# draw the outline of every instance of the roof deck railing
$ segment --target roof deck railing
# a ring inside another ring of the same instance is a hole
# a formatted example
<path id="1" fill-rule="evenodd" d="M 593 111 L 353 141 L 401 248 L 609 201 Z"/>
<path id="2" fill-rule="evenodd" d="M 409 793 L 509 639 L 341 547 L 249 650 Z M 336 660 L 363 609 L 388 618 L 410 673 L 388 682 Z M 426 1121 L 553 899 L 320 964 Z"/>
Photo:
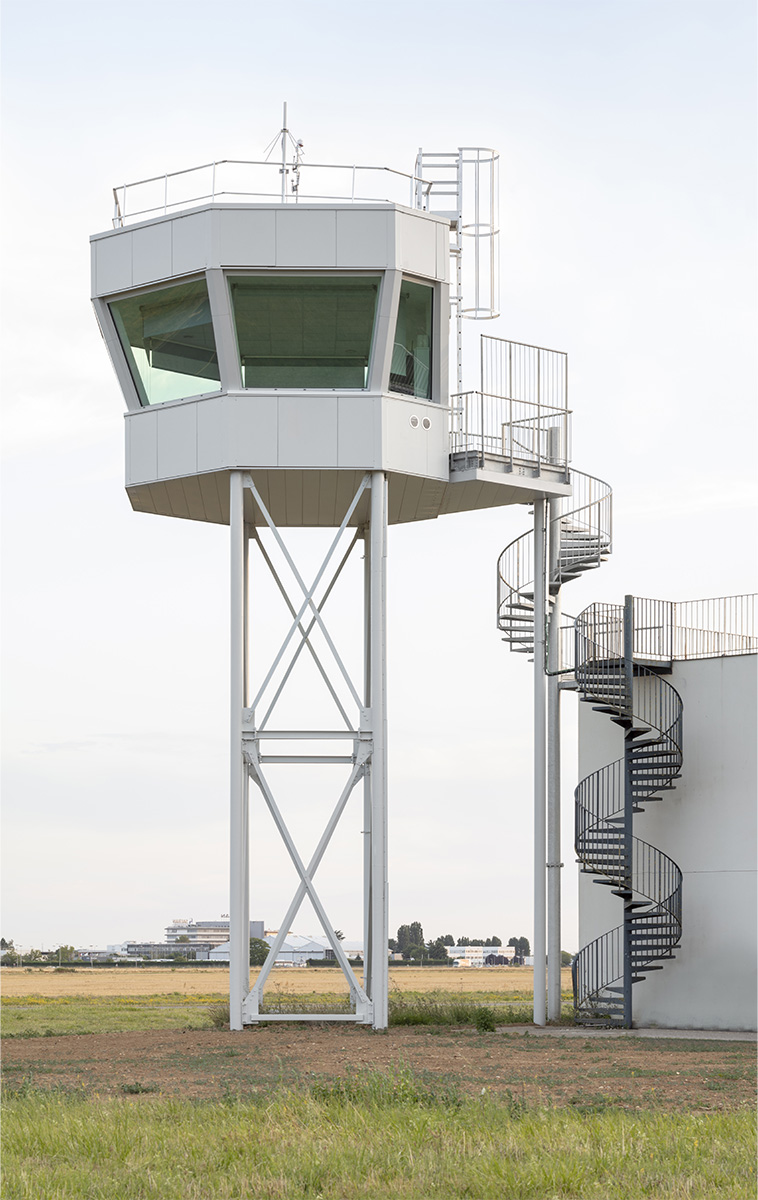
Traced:
<path id="1" fill-rule="evenodd" d="M 396 203 L 423 210 L 427 208 L 431 183 L 416 175 L 387 167 L 353 164 L 307 163 L 297 160 L 283 166 L 281 161 L 230 160 L 226 159 L 113 187 L 114 207 L 113 226 L 120 229 L 129 223 L 171 213 L 205 203 L 262 202 L 291 203 Z"/>

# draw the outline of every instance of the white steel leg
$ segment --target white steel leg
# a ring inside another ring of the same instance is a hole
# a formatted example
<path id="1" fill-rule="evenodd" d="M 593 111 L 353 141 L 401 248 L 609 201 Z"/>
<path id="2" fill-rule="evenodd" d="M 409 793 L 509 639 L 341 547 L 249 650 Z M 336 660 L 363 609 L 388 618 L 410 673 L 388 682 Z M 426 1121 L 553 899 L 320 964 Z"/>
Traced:
<path id="1" fill-rule="evenodd" d="M 546 911 L 546 749 L 545 688 L 545 499 L 534 501 L 534 932 L 533 945 L 534 965 L 533 976 L 534 986 L 533 1019 L 536 1025 L 543 1026 L 546 1022 L 546 980 L 545 969 L 546 947 L 545 929 Z"/>
<path id="2" fill-rule="evenodd" d="M 372 821 L 372 779 L 370 770 L 364 774 L 363 787 L 363 824 L 362 828 L 363 846 L 363 930 L 364 988 L 369 998 L 373 997 L 371 969 L 371 879 L 372 857 L 371 837 Z M 364 613 L 364 697 L 365 711 L 370 714 L 371 706 L 371 545 L 369 527 L 363 529 L 364 553 L 364 572 L 363 591 Z"/>
<path id="3" fill-rule="evenodd" d="M 388 927 L 386 725 L 386 590 L 387 484 L 384 472 L 373 472 L 371 478 L 370 565 L 370 683 L 373 750 L 371 766 L 372 804 L 371 843 L 371 975 L 374 1029 L 385 1029 L 388 1024 Z"/>
<path id="4" fill-rule="evenodd" d="M 548 1020 L 559 1020 L 561 1013 L 561 840 L 561 804 L 560 675 L 550 674 L 547 680 L 547 908 Z M 548 663 L 551 672 L 557 672 L 560 666 L 560 651 L 561 595 L 559 590 L 555 597 L 550 619 Z"/>
<path id="5" fill-rule="evenodd" d="M 230 674 L 230 996 L 230 1030 L 242 1030 L 242 1004 L 249 988 L 249 956 L 247 939 L 250 918 L 245 912 L 247 861 L 246 849 L 247 835 L 246 805 L 247 797 L 247 774 L 243 758 L 241 733 L 243 708 L 245 703 L 245 602 L 246 596 L 245 567 L 246 563 L 243 478 L 241 472 L 235 471 L 230 474 L 230 649 L 231 653 Z"/>

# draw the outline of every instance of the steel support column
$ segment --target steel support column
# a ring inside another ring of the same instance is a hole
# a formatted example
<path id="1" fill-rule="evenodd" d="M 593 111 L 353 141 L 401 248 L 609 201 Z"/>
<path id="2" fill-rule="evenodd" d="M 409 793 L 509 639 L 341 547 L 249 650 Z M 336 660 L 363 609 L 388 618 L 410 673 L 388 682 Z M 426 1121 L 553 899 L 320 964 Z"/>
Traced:
<path id="1" fill-rule="evenodd" d="M 547 696 L 547 965 L 548 1020 L 559 1020 L 561 1013 L 561 867 L 561 757 L 560 708 L 561 695 L 559 670 L 560 664 L 561 590 L 559 587 L 554 596 L 549 620 Z M 553 535 L 551 531 L 551 566 L 553 558 Z"/>
<path id="2" fill-rule="evenodd" d="M 631 752 L 635 739 L 630 736 L 631 730 L 625 732 L 624 751 L 624 887 L 628 895 L 624 902 L 623 941 L 623 987 L 624 1027 L 632 1028 L 632 943 L 633 909 L 629 906 L 632 899 L 633 851 L 633 820 L 634 798 L 631 765 Z M 623 627 L 623 663 L 625 684 L 626 714 L 629 719 L 633 719 L 634 639 L 634 597 L 625 596 Z"/>
<path id="3" fill-rule="evenodd" d="M 366 956 L 370 963 L 371 998 L 373 1002 L 373 1028 L 384 1029 L 388 1024 L 388 894 L 387 861 L 387 817 L 386 610 L 387 496 L 387 482 L 384 472 L 373 472 L 371 476 L 370 545 L 370 718 L 373 740 L 373 751 L 371 761 L 371 825 L 370 948 L 366 948 Z"/>
<path id="4" fill-rule="evenodd" d="M 546 975 L 545 971 L 546 945 L 545 929 L 546 911 L 546 731 L 545 704 L 546 683 L 545 668 L 545 577 L 546 573 L 545 524 L 546 503 L 544 499 L 534 501 L 534 835 L 534 933 L 533 944 L 534 966 L 533 974 L 534 986 L 533 1019 L 536 1025 L 543 1026 L 546 1022 Z"/>
<path id="5" fill-rule="evenodd" d="M 232 471 L 230 478 L 230 805 L 230 1029 L 242 1030 L 242 1004 L 249 989 L 248 832 L 247 812 L 248 802 L 248 780 L 241 743 L 241 718 L 245 706 L 247 603 L 247 539 L 244 518 L 244 493 L 242 472 Z"/>

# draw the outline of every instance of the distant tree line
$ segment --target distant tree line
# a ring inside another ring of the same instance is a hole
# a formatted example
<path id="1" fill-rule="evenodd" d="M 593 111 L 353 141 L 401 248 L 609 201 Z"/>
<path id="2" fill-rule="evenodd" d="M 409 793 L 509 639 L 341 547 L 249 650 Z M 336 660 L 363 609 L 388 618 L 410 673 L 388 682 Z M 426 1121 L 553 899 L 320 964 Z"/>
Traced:
<path id="1" fill-rule="evenodd" d="M 78 959 L 75 947 L 71 945 L 61 945 L 57 948 L 46 951 L 31 949 L 22 952 L 16 949 L 13 940 L 0 939 L 0 965 L 9 966 L 19 965 L 20 963 L 37 964 L 43 963 L 59 965 L 72 963 Z"/>
<path id="2" fill-rule="evenodd" d="M 435 939 L 425 940 L 423 928 L 420 922 L 416 921 L 409 924 L 403 924 L 398 928 L 396 938 L 389 938 L 388 947 L 391 952 L 402 954 L 404 961 L 448 962 L 449 958 L 447 951 L 448 947 L 459 946 L 473 946 L 492 947 L 494 951 L 502 946 L 502 940 L 495 935 L 485 938 L 470 938 L 463 935 L 456 940 L 450 933 Z M 527 939 L 519 939 L 527 945 L 525 953 L 529 953 Z"/>

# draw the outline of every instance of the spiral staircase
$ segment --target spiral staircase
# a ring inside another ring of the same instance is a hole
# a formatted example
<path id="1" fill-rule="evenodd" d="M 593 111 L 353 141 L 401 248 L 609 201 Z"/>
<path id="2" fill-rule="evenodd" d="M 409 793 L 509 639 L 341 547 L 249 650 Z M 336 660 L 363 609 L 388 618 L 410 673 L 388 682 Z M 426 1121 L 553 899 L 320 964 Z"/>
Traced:
<path id="1" fill-rule="evenodd" d="M 577 619 L 564 615 L 556 622 L 550 619 L 562 585 L 601 565 L 612 551 L 611 488 L 602 481 L 572 470 L 573 496 L 551 503 L 547 534 L 547 619 L 552 647 L 544 668 L 560 676 L 561 686 L 572 690 L 624 730 L 624 756 L 583 779 L 576 790 L 576 852 L 583 871 L 624 901 L 624 923 L 582 948 L 572 964 L 575 1018 L 578 1024 L 630 1026 L 632 1020 L 631 987 L 672 957 L 681 933 L 681 872 L 675 863 L 655 847 L 633 836 L 632 817 L 672 788 L 682 766 L 681 736 L 682 702 L 676 690 L 661 677 L 662 666 L 654 670 L 634 662 L 634 604 L 631 596 L 624 607 L 592 604 Z M 530 530 L 506 547 L 498 562 L 498 627 L 512 652 L 533 654 L 535 641 L 534 536 Z"/>
<path id="2" fill-rule="evenodd" d="M 548 526 L 548 575 L 547 588 L 548 604 L 551 609 L 562 585 L 601 565 L 607 559 L 612 547 L 611 518 L 611 489 L 607 483 L 573 469 L 570 475 L 574 494 L 551 502 Z M 529 530 L 507 546 L 498 560 L 497 625 L 512 652 L 534 654 L 534 534 Z M 573 632 L 573 619 L 564 615 L 561 634 L 562 662 L 567 670 L 572 645 L 566 635 Z"/>
<path id="3" fill-rule="evenodd" d="M 576 814 L 575 846 L 582 872 L 595 876 L 594 882 L 609 887 L 624 903 L 623 923 L 582 948 L 572 965 L 576 1023 L 628 1026 L 632 1023 L 631 987 L 652 971 L 661 970 L 680 940 L 682 875 L 677 864 L 655 847 L 632 835 L 632 818 L 673 788 L 682 766 L 682 702 L 678 692 L 659 673 L 634 662 L 634 600 L 629 596 L 624 607 L 594 603 L 576 618 L 574 680 L 581 699 L 623 729 L 624 756 L 582 779 L 575 792 Z"/>

